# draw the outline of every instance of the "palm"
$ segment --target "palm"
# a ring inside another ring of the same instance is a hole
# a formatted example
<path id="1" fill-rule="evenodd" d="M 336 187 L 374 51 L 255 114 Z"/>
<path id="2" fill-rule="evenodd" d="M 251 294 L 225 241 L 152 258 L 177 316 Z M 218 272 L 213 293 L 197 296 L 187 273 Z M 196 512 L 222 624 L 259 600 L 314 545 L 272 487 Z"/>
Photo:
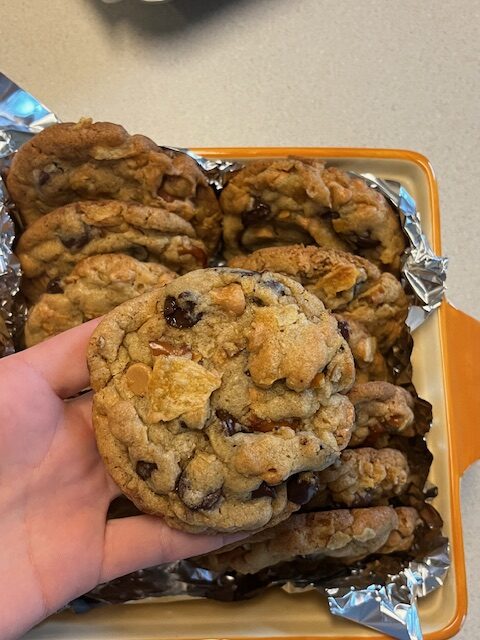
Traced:
<path id="1" fill-rule="evenodd" d="M 105 470 L 96 448 L 91 425 L 91 393 L 72 400 L 62 400 L 85 386 L 88 378 L 85 362 L 86 343 L 93 328 L 89 323 L 34 348 L 0 362 L 0 404 L 1 416 L 0 439 L 0 538 L 8 552 L 7 557 L 0 556 L 0 571 L 8 583 L 8 575 L 17 578 L 5 597 L 12 601 L 11 612 L 17 600 L 28 602 L 30 622 L 42 619 L 71 599 L 101 582 L 144 566 L 208 551 L 225 543 L 223 537 L 193 536 L 168 529 L 160 519 L 144 516 L 106 522 L 107 506 L 119 492 Z"/>

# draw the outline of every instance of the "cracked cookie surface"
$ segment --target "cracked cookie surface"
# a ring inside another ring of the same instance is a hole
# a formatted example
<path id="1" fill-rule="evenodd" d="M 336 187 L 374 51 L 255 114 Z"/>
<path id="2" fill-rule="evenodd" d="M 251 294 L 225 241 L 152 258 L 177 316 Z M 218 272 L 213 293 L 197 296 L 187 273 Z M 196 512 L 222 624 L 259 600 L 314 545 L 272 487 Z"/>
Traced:
<path id="1" fill-rule="evenodd" d="M 61 279 L 52 282 L 49 289 L 29 311 L 25 327 L 25 345 L 30 347 L 48 338 L 92 319 L 104 315 L 123 302 L 142 294 L 156 286 L 163 286 L 175 278 L 176 274 L 161 264 L 139 261 L 125 254 L 103 254 L 85 258 L 74 267 L 70 274 Z"/>
<path id="2" fill-rule="evenodd" d="M 293 246 L 272 247 L 260 249 L 247 256 L 238 256 L 229 261 L 230 266 L 260 271 L 264 270 L 282 273 L 297 280 L 308 290 L 321 299 L 327 308 L 341 314 L 344 320 L 349 320 L 361 323 L 368 332 L 377 339 L 379 349 L 384 352 L 393 345 L 400 335 L 408 312 L 408 299 L 398 279 L 388 273 L 382 273 L 378 267 L 368 260 L 347 252 L 312 246 L 292 245 Z"/>
<path id="3" fill-rule="evenodd" d="M 344 394 L 354 382 L 353 358 L 335 320 L 319 301 L 296 282 L 280 275 L 219 268 L 189 273 L 159 289 L 127 302 L 108 314 L 93 334 L 89 352 L 89 364 L 94 395 L 94 423 L 99 449 L 115 482 L 142 511 L 163 516 L 171 526 L 190 531 L 227 532 L 258 529 L 279 522 L 300 506 L 287 498 L 286 480 L 293 475 L 305 471 L 323 469 L 337 459 L 350 438 L 354 409 Z"/>
<path id="4" fill-rule="evenodd" d="M 322 161 L 309 159 L 292 158 L 288 159 L 253 161 L 234 174 L 223 189 L 220 200 L 224 215 L 224 230 L 225 252 L 228 258 L 245 254 L 262 247 L 281 246 L 300 243 L 359 253 L 388 271 L 399 273 L 400 258 L 406 246 L 405 238 L 398 217 L 381 194 L 368 187 L 363 180 L 355 178 L 335 167 L 326 168 Z"/>
<path id="5" fill-rule="evenodd" d="M 217 199 L 204 174 L 196 162 L 186 154 L 160 147 L 147 137 L 140 135 L 129 135 L 122 126 L 106 122 L 93 123 L 89 118 L 76 123 L 56 124 L 42 131 L 22 146 L 14 158 L 7 179 L 7 186 L 25 224 L 29 225 L 44 214 L 66 204 L 81 200 L 111 199 L 137 202 L 144 205 L 161 207 L 178 215 L 191 223 L 199 238 L 203 239 L 210 252 L 214 250 L 219 240 L 221 214 Z"/>
<path id="6" fill-rule="evenodd" d="M 16 251 L 23 270 L 22 290 L 30 301 L 37 301 L 40 295 L 48 290 L 49 283 L 68 274 L 78 262 L 89 256 L 110 253 L 124 253 L 144 262 L 160 262 L 174 271 L 181 273 L 203 267 L 206 261 L 206 250 L 202 241 L 196 238 L 194 228 L 179 216 L 158 208 L 109 200 L 105 201 L 74 203 L 48 213 L 26 229 L 20 238 Z"/>

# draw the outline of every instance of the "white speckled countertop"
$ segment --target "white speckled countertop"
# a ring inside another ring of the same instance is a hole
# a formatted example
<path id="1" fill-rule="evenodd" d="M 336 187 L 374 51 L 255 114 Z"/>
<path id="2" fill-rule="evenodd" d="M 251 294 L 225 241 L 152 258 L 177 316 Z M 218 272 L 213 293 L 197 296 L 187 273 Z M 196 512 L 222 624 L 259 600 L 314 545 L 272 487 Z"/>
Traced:
<path id="1" fill-rule="evenodd" d="M 0 69 L 68 121 L 83 115 L 119 122 L 133 132 L 143 132 L 167 144 L 183 146 L 259 146 L 263 145 L 356 146 L 411 148 L 428 156 L 439 180 L 444 253 L 450 257 L 449 298 L 458 308 L 480 318 L 480 268 L 478 240 L 480 233 L 478 170 L 480 163 L 479 107 L 480 93 L 478 72 L 480 3 L 476 0 L 406 0 L 400 2 L 341 0 L 175 0 L 168 4 L 146 4 L 132 0 L 113 5 L 91 0 L 0 0 Z M 478 591 L 480 506 L 474 489 L 480 482 L 480 464 L 466 472 L 462 487 L 463 517 L 470 599 L 468 618 L 458 637 L 464 640 L 477 638 L 480 624 L 480 596 Z"/>

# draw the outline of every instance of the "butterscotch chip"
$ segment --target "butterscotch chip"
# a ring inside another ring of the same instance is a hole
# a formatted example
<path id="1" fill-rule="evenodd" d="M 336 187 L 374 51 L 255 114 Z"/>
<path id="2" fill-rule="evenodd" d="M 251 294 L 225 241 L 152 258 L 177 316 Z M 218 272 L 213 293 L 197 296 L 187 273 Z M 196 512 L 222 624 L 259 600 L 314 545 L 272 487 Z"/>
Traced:
<path id="1" fill-rule="evenodd" d="M 245 295 L 240 285 L 234 284 L 212 291 L 212 299 L 224 310 L 234 315 L 239 316 L 244 312 L 246 305 Z"/>
<path id="2" fill-rule="evenodd" d="M 25 327 L 25 342 L 27 347 L 32 346 L 52 336 L 92 319 L 103 315 L 123 302 L 147 291 L 156 286 L 161 286 L 174 279 L 177 275 L 162 265 L 149 262 L 145 263 L 123 254 L 105 254 L 88 257 L 79 262 L 68 275 L 49 283 L 48 290 L 29 311 Z"/>
<path id="3" fill-rule="evenodd" d="M 158 207 L 178 215 L 190 223 L 212 253 L 219 240 L 221 213 L 215 196 L 203 172 L 194 160 L 186 154 L 160 147 L 145 136 L 128 134 L 122 126 L 106 122 L 93 123 L 90 119 L 83 119 L 79 122 L 56 124 L 39 133 L 21 147 L 15 156 L 7 179 L 9 191 L 17 206 L 24 222 L 29 225 L 46 213 L 70 203 L 82 200 L 99 200 L 108 199 L 136 202 L 143 205 Z"/>
<path id="4" fill-rule="evenodd" d="M 254 530 L 277 523 L 300 507 L 287 497 L 287 480 L 303 470 L 321 470 L 336 460 L 350 440 L 354 409 L 345 394 L 354 381 L 353 359 L 336 321 L 317 298 L 305 291 L 298 283 L 283 276 L 218 268 L 193 272 L 121 306 L 106 315 L 92 337 L 88 357 L 94 396 L 93 419 L 99 450 L 114 480 L 142 511 L 162 516 L 174 527 L 195 532 Z M 133 394 L 127 379 L 134 361 L 152 370 L 145 395 Z M 240 300 L 240 292 L 245 304 L 241 315 L 231 314 L 230 305 L 222 306 L 218 300 Z M 321 374 L 322 384 L 312 389 L 311 381 Z M 308 357 L 304 357 L 306 339 L 316 342 L 309 347 Z M 146 464 L 158 466 L 145 478 Z"/>
<path id="5" fill-rule="evenodd" d="M 150 368 L 142 363 L 133 363 L 126 371 L 125 375 L 128 388 L 136 395 L 141 396 L 145 395 L 147 391 L 150 378 L 152 371 Z"/>
<path id="6" fill-rule="evenodd" d="M 238 255 L 244 255 L 263 247 L 284 246 L 301 243 L 360 254 L 388 271 L 399 273 L 401 256 L 406 246 L 406 240 L 400 225 L 399 215 L 394 212 L 381 194 L 367 186 L 363 180 L 351 177 L 348 173 L 333 167 L 326 168 L 323 162 L 313 159 L 290 158 L 286 159 L 253 161 L 232 176 L 222 192 L 220 200 L 224 215 L 224 230 L 225 252 L 228 258 Z"/>

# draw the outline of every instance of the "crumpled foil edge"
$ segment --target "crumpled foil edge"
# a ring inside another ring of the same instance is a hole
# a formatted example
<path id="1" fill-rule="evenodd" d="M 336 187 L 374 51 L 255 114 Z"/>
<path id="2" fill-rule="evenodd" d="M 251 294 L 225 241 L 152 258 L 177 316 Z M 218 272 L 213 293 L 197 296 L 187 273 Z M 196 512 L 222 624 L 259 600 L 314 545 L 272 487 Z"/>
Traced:
<path id="1" fill-rule="evenodd" d="M 340 587 L 319 588 L 312 585 L 287 582 L 281 588 L 291 593 L 314 588 L 326 595 L 332 614 L 348 619 L 403 640 L 418 640 L 422 637 L 416 601 L 442 585 L 450 564 L 448 542 L 419 561 L 410 561 L 407 566 L 384 585 L 373 584 L 364 589 Z M 359 174 L 371 187 L 379 190 L 398 210 L 410 245 L 404 257 L 402 274 L 415 296 L 415 302 L 409 313 L 407 324 L 412 331 L 419 326 L 440 304 L 444 295 L 447 261 L 444 257 L 436 256 L 422 230 L 420 218 L 413 198 L 399 182 L 381 179 L 369 173 Z M 54 113 L 0 72 L 0 171 L 5 170 L 13 154 L 25 140 L 46 127 L 60 121 Z M 0 356 L 13 352 L 13 336 L 16 328 L 16 313 L 21 316 L 20 307 L 15 311 L 15 297 L 19 291 L 21 273 L 20 266 L 12 250 L 15 237 L 14 223 L 10 214 L 11 209 L 3 178 L 0 173 L 0 319 L 4 320 L 9 333 L 3 340 L 0 330 Z M 229 172 L 235 170 L 240 165 L 228 161 L 203 158 L 188 150 L 182 149 L 194 158 L 206 173 L 213 187 L 220 191 Z M 76 609 L 81 609 L 81 598 Z"/>

